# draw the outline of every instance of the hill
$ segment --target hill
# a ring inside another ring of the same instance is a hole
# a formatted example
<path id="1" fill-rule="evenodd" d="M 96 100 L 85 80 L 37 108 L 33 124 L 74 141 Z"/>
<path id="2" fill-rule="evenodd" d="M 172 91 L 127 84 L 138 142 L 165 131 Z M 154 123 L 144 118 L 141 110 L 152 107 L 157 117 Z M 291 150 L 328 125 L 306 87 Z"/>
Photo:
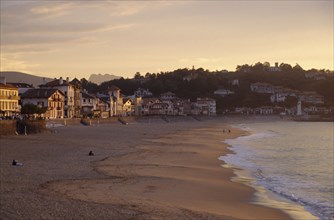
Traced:
<path id="1" fill-rule="evenodd" d="M 120 79 L 122 77 L 118 76 L 109 74 L 91 74 L 88 80 L 96 84 L 102 84 L 100 83 L 116 79 Z"/>
<path id="2" fill-rule="evenodd" d="M 5 77 L 7 83 L 13 82 L 20 83 L 24 83 L 31 84 L 36 87 L 37 86 L 41 84 L 43 84 L 43 78 L 45 78 L 46 82 L 48 82 L 54 79 L 43 77 L 35 76 L 30 74 L 19 72 L 11 72 L 3 71 L 5 72 L 0 72 L 0 77 Z"/>

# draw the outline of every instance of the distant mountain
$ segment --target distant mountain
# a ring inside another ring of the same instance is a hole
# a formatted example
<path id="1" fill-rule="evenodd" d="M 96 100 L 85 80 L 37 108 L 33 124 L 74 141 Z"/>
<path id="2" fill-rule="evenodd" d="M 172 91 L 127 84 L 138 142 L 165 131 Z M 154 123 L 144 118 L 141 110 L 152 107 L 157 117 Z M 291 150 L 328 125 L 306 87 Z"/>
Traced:
<path id="1" fill-rule="evenodd" d="M 19 72 L 0 72 L 0 77 L 4 77 L 6 78 L 6 82 L 8 83 L 12 82 L 13 83 L 24 83 L 31 84 L 35 87 L 37 87 L 39 85 L 43 84 L 43 78 L 45 78 L 45 81 L 48 82 L 54 80 L 51 78 L 41 77 L 32 75 L 30 74 Z"/>
<path id="2" fill-rule="evenodd" d="M 103 82 L 121 78 L 120 76 L 117 76 L 109 74 L 91 74 L 88 80 L 92 82 L 97 84 L 101 84 Z"/>

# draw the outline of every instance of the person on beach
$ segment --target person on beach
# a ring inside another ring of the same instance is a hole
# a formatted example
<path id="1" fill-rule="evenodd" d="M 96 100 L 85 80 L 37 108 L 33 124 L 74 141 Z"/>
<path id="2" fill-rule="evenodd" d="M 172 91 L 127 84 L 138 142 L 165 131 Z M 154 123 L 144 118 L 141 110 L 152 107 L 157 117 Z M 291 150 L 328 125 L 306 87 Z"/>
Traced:
<path id="1" fill-rule="evenodd" d="M 232 130 L 228 129 L 228 133 L 231 133 L 231 131 Z"/>
<path id="2" fill-rule="evenodd" d="M 23 166 L 23 164 L 18 162 L 17 160 L 13 160 L 12 163 L 13 166 Z"/>
<path id="3" fill-rule="evenodd" d="M 91 150 L 88 155 L 90 156 L 94 156 L 94 154 Z"/>

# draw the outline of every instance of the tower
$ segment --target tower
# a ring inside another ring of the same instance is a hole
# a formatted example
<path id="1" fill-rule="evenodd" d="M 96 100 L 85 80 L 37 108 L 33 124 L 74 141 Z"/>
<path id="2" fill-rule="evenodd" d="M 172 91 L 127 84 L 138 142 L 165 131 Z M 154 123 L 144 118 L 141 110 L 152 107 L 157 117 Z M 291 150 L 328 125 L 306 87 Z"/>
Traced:
<path id="1" fill-rule="evenodd" d="M 302 115 L 302 109 L 301 104 L 301 100 L 298 100 L 297 105 L 297 115 Z"/>

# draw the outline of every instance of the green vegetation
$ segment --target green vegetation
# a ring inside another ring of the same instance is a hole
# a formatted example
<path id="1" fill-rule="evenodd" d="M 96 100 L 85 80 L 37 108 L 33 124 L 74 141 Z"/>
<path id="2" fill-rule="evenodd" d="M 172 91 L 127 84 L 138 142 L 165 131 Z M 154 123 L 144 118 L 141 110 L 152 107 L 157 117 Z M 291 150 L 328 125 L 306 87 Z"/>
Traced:
<path id="1" fill-rule="evenodd" d="M 41 108 L 33 104 L 29 104 L 31 103 L 27 104 L 26 104 L 22 107 L 21 112 L 22 114 L 26 114 L 31 115 L 36 114 L 40 115 L 45 113 L 47 109 L 48 108 L 42 107 L 44 108 Z"/>
<path id="2" fill-rule="evenodd" d="M 211 72 L 202 68 L 196 69 L 178 69 L 171 72 L 149 73 L 141 75 L 138 71 L 131 80 L 122 78 L 113 80 L 97 85 L 82 78 L 83 88 L 90 92 L 94 93 L 105 90 L 111 85 L 115 85 L 119 87 L 124 95 L 132 95 L 139 87 L 148 89 L 156 96 L 166 92 L 174 92 L 178 97 L 193 100 L 199 97 L 209 97 L 217 99 L 217 110 L 227 109 L 231 109 L 235 107 L 251 107 L 268 105 L 272 105 L 268 94 L 255 94 L 250 91 L 250 84 L 257 82 L 265 82 L 274 85 L 301 91 L 314 91 L 325 97 L 325 105 L 330 106 L 334 105 L 333 99 L 334 83 L 333 72 L 326 70 L 304 70 L 298 65 L 292 66 L 289 64 L 282 63 L 278 66 L 282 71 L 269 71 L 270 64 L 268 62 L 262 63 L 259 62 L 253 65 L 238 65 L 235 72 L 219 71 Z M 214 91 L 221 88 L 228 89 L 235 93 L 225 97 L 214 96 Z M 318 80 L 304 77 L 307 72 L 317 72 L 326 79 Z M 295 106 L 297 100 L 290 98 L 283 104 L 276 104 L 287 107 Z M 228 81 L 234 79 L 239 79 L 239 85 L 231 85 Z"/>

